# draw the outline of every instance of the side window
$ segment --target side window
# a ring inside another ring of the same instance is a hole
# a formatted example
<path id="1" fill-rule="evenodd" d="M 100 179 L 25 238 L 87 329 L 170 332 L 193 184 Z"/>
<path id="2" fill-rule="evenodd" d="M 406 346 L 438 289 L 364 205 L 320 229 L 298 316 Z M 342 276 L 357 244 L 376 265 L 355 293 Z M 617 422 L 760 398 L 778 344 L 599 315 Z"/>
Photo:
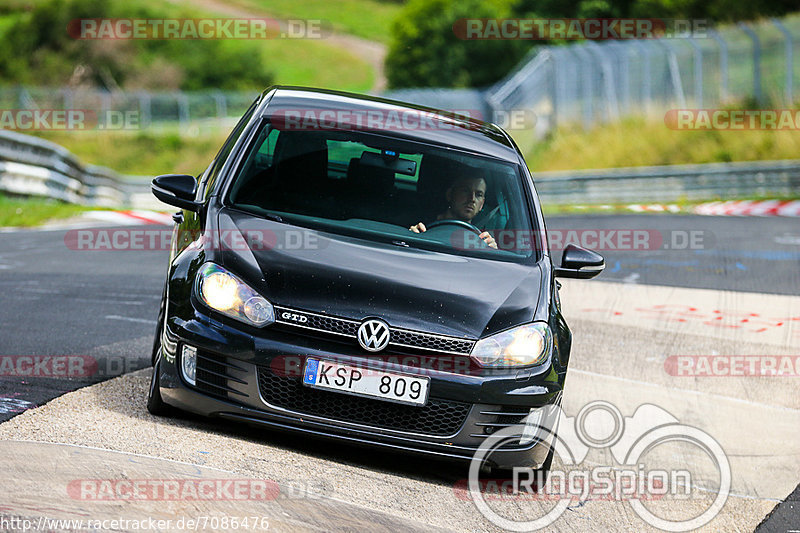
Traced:
<path id="1" fill-rule="evenodd" d="M 257 158 L 256 165 L 260 168 L 267 168 L 271 166 L 273 161 L 276 146 L 280 130 L 276 129 L 272 129 L 266 138 L 260 146 L 257 153 Z"/>
<path id="2" fill-rule="evenodd" d="M 260 100 L 259 96 L 251 105 L 236 125 L 223 146 L 206 172 L 203 177 L 204 183 L 202 184 L 203 194 L 203 200 L 208 198 L 221 169 L 224 165 L 233 148 L 253 114 Z"/>

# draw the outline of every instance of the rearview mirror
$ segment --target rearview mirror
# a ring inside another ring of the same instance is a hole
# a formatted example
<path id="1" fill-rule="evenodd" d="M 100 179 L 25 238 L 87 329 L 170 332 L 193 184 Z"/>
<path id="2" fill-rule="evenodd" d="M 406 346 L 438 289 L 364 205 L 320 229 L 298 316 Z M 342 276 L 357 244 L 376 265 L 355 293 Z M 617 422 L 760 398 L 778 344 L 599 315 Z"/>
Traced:
<path id="1" fill-rule="evenodd" d="M 581 279 L 589 279 L 598 275 L 605 268 L 604 258 L 599 254 L 593 251 L 569 243 L 564 249 L 562 256 L 561 267 L 555 269 L 555 275 L 559 277 Z"/>
<path id="2" fill-rule="evenodd" d="M 385 169 L 397 173 L 413 176 L 416 172 L 416 162 L 412 160 L 397 157 L 396 152 L 392 152 L 385 150 L 381 153 L 369 152 L 363 152 L 360 158 L 360 164 Z"/>
<path id="3" fill-rule="evenodd" d="M 189 175 L 171 174 L 156 177 L 152 182 L 151 189 L 155 197 L 165 203 L 173 206 L 192 211 L 198 211 L 200 204 L 194 201 L 196 184 L 195 178 Z"/>

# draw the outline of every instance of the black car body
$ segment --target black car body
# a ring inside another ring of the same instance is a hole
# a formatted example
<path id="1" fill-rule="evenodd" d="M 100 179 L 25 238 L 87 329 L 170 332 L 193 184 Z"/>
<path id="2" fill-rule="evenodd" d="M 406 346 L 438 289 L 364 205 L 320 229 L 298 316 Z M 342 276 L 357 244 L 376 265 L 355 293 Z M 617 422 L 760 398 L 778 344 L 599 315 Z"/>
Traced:
<path id="1" fill-rule="evenodd" d="M 498 127 L 472 119 L 383 99 L 310 89 L 277 87 L 266 90 L 246 113 L 212 163 L 200 177 L 169 175 L 154 179 L 153 190 L 158 198 L 178 207 L 168 274 L 153 352 L 155 366 L 148 407 L 159 415 L 172 408 L 283 430 L 444 457 L 469 459 L 487 436 L 498 429 L 524 423 L 533 409 L 560 403 L 569 361 L 571 334 L 561 314 L 555 275 L 589 278 L 603 269 L 602 257 L 587 250 L 568 246 L 560 268 L 553 267 L 546 243 L 542 213 L 530 173 L 512 139 Z M 413 223 L 437 219 L 459 174 L 478 172 L 486 185 L 484 209 L 466 225 L 452 220 L 418 234 L 408 230 Z M 491 454 L 491 466 L 548 466 L 548 442 L 530 436 Z M 336 391 L 324 373 L 360 380 Z M 477 235 L 476 226 L 493 234 L 500 248 L 489 248 Z"/>

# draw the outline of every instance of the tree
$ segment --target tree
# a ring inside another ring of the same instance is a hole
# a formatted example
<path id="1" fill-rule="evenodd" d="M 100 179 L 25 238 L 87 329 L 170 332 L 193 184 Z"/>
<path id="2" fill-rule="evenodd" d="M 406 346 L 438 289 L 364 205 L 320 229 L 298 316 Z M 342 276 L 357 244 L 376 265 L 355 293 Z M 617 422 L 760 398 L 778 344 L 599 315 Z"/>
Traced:
<path id="1" fill-rule="evenodd" d="M 466 0 L 462 2 L 454 2 L 447 0 L 411 0 L 399 14 L 393 25 L 391 42 L 385 65 L 389 84 L 393 88 L 408 87 L 464 87 L 485 86 L 502 78 L 523 56 L 530 44 L 512 40 L 468 40 L 460 38 L 452 28 L 460 19 L 475 18 L 498 18 L 510 16 L 510 12 L 502 3 L 485 0 Z"/>

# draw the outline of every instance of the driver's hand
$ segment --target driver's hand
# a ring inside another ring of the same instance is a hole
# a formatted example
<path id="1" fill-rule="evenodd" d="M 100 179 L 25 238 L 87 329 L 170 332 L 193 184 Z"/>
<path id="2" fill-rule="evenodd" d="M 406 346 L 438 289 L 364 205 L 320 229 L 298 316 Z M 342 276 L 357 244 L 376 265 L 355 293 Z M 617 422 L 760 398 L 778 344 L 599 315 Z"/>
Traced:
<path id="1" fill-rule="evenodd" d="M 479 237 L 490 247 L 496 249 L 498 248 L 495 240 L 491 235 L 489 232 L 485 231 L 481 233 L 480 232 Z"/>
<path id="2" fill-rule="evenodd" d="M 422 222 L 419 223 L 410 227 L 409 230 L 413 232 L 418 233 L 426 232 L 427 230 L 425 226 Z"/>

